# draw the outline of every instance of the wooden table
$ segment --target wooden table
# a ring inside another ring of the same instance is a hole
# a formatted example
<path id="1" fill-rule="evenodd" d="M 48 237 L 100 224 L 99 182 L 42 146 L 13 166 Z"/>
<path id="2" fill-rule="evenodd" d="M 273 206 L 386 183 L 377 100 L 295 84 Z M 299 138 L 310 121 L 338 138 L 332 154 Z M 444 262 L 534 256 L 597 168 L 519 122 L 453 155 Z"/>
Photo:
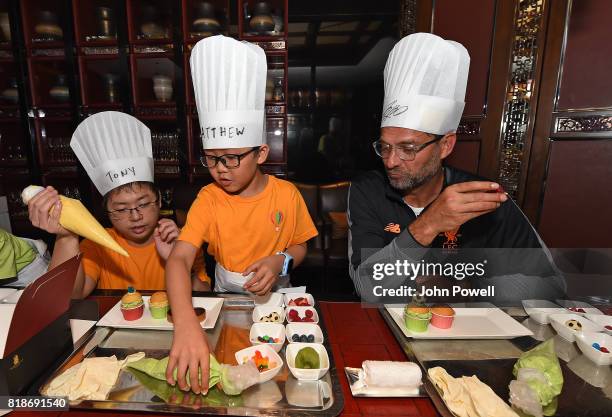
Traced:
<path id="1" fill-rule="evenodd" d="M 362 308 L 361 303 L 349 302 L 321 302 L 320 306 L 329 337 L 329 341 L 339 375 L 344 397 L 344 409 L 340 415 L 344 417 L 369 416 L 394 416 L 401 417 L 416 416 L 435 417 L 439 416 L 431 401 L 427 398 L 410 399 L 406 398 L 393 399 L 389 398 L 352 398 L 343 370 L 344 366 L 359 367 L 364 360 L 388 360 L 405 361 L 406 357 L 376 308 Z M 17 417 L 26 416 L 55 417 L 65 416 L 70 417 L 99 417 L 109 413 L 90 411 L 75 411 L 65 412 L 14 412 L 8 415 Z M 101 316 L 119 300 L 117 296 L 96 297 L 99 304 Z M 153 415 L 142 413 L 120 413 L 112 412 L 112 416 L 141 417 Z"/>

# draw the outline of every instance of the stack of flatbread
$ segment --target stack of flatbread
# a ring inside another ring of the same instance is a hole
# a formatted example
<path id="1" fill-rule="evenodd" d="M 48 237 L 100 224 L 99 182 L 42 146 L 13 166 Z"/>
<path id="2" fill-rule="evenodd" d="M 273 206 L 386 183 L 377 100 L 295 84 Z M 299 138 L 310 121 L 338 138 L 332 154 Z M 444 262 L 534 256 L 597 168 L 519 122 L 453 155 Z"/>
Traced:
<path id="1" fill-rule="evenodd" d="M 475 376 L 464 376 L 460 378 L 455 378 L 450 375 L 441 367 L 435 367 L 428 370 L 429 377 L 442 393 L 442 398 L 450 411 L 459 417 L 519 417 L 490 387 L 481 381 Z"/>
<path id="2" fill-rule="evenodd" d="M 123 360 L 118 360 L 114 355 L 110 357 L 98 357 L 86 358 L 82 362 L 71 367 L 52 380 L 42 393 L 48 396 L 68 397 L 69 401 L 86 400 L 105 400 L 116 382 L 120 372 L 127 364 L 144 358 L 145 353 L 139 352 L 128 356 Z"/>

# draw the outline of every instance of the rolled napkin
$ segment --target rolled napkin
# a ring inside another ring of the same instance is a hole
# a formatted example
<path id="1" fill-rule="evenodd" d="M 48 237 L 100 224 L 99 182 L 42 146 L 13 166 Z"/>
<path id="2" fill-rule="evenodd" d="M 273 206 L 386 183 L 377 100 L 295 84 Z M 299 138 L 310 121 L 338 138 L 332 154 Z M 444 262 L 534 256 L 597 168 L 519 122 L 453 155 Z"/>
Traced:
<path id="1" fill-rule="evenodd" d="M 358 373 L 358 380 L 352 384 L 351 389 L 353 395 L 359 395 L 363 394 L 375 397 L 411 397 L 419 394 L 420 388 L 422 384 L 422 373 L 420 368 L 417 364 L 409 362 L 379 361 L 368 361 L 362 362 L 362 368 Z"/>
<path id="2" fill-rule="evenodd" d="M 411 362 L 377 361 L 367 360 L 362 363 L 362 369 L 359 376 L 366 386 L 389 387 L 419 387 L 422 383 L 422 373 L 420 367 L 416 364 Z"/>
<path id="3" fill-rule="evenodd" d="M 129 255 L 110 235 L 83 205 L 80 201 L 60 195 L 60 199 L 62 204 L 62 209 L 59 222 L 66 229 L 76 234 L 86 238 L 112 250 L 124 256 L 129 257 Z M 44 189 L 42 186 L 30 185 L 23 190 L 21 196 L 23 201 L 26 206 L 32 198 Z"/>

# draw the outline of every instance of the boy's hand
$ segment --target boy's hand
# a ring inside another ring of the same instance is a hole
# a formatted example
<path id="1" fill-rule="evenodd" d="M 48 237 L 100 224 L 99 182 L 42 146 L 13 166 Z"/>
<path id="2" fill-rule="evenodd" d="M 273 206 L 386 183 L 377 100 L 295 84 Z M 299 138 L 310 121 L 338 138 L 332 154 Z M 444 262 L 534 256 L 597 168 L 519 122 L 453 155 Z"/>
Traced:
<path id="1" fill-rule="evenodd" d="M 279 275 L 282 270 L 283 264 L 285 259 L 283 255 L 273 255 L 264 258 L 252 264 L 244 271 L 243 275 L 245 276 L 253 272 L 255 273 L 250 280 L 246 282 L 243 288 L 257 295 L 266 295 L 272 288 L 277 281 Z"/>
<path id="2" fill-rule="evenodd" d="M 188 391 L 190 389 L 197 394 L 201 393 L 206 394 L 208 390 L 209 374 L 209 347 L 206 338 L 202 329 L 194 314 L 190 319 L 181 323 L 175 322 L 173 340 L 166 372 L 166 381 L 173 386 L 178 382 L 179 388 L 184 391 Z M 177 369 L 177 379 L 174 378 L 174 370 Z M 190 378 L 188 386 L 186 377 Z M 198 375 L 198 368 L 201 372 L 201 376 Z"/>
<path id="3" fill-rule="evenodd" d="M 76 236 L 71 232 L 62 227 L 59 222 L 62 206 L 58 193 L 53 187 L 49 186 L 44 190 L 40 192 L 29 201 L 28 206 L 29 218 L 33 226 L 41 229 L 49 233 L 57 235 L 58 238 L 69 236 Z"/>
<path id="4" fill-rule="evenodd" d="M 176 224 L 171 219 L 160 219 L 154 233 L 154 239 L 157 251 L 161 258 L 166 262 L 179 235 L 180 230 Z"/>

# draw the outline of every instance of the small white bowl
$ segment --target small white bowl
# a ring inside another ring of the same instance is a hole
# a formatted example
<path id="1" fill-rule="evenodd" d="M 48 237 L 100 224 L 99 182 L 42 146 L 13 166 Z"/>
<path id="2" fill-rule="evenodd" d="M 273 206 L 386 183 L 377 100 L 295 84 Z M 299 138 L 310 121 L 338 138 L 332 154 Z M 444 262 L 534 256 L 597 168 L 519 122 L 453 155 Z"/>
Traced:
<path id="1" fill-rule="evenodd" d="M 285 294 L 284 295 L 284 302 L 285 306 L 289 307 L 289 302 L 298 298 L 305 298 L 311 307 L 315 305 L 315 301 L 312 295 L 308 293 L 287 293 Z"/>
<path id="2" fill-rule="evenodd" d="M 320 407 L 324 406 L 325 398 L 332 398 L 331 389 L 331 380 L 329 374 L 319 380 L 311 381 L 298 380 L 292 377 L 288 377 L 285 386 L 285 393 L 288 403 L 295 406 L 304 407 Z"/>
<path id="3" fill-rule="evenodd" d="M 576 314 L 553 314 L 549 316 L 550 322 L 555 331 L 564 339 L 570 342 L 574 341 L 576 336 L 583 333 L 598 332 L 602 330 L 599 326 L 580 315 Z M 579 331 L 573 330 L 565 324 L 570 320 L 575 320 L 582 325 L 582 329 Z"/>
<path id="4" fill-rule="evenodd" d="M 277 313 L 279 317 L 279 320 L 275 322 L 280 324 L 284 323 L 285 319 L 285 310 L 281 307 L 258 306 L 253 309 L 252 318 L 254 323 L 263 322 L 262 318 L 271 314 L 272 313 Z"/>
<path id="5" fill-rule="evenodd" d="M 526 313 L 535 321 L 540 324 L 550 324 L 549 316 L 552 314 L 562 314 L 567 313 L 567 310 L 563 308 L 558 305 L 547 300 L 523 300 L 522 303 Z"/>
<path id="6" fill-rule="evenodd" d="M 294 342 L 291 337 L 295 334 L 302 335 L 314 335 L 314 343 L 323 344 L 324 338 L 321 328 L 317 324 L 309 323 L 302 323 L 296 322 L 294 323 L 288 323 L 286 326 L 286 336 L 288 343 L 301 343 L 299 342 Z"/>
<path id="7" fill-rule="evenodd" d="M 256 306 L 277 307 L 283 307 L 283 294 L 275 292 L 271 292 L 264 296 L 260 296 L 254 295 L 252 297 Z"/>
<path id="8" fill-rule="evenodd" d="M 321 378 L 328 372 L 330 363 L 328 354 L 323 344 L 293 343 L 286 346 L 286 354 L 285 352 L 288 367 L 290 371 L 296 379 L 303 380 L 309 380 L 313 381 Z M 320 363 L 321 367 L 318 369 L 303 369 L 295 367 L 295 359 L 299 351 L 306 347 L 310 347 L 316 350 L 319 355 Z"/>
<path id="9" fill-rule="evenodd" d="M 279 352 L 284 344 L 286 335 L 285 326 L 279 323 L 271 323 L 262 322 L 258 323 L 254 323 L 251 327 L 249 338 L 252 345 L 267 345 L 272 347 L 277 352 Z M 275 339 L 279 339 L 279 343 L 267 343 L 259 341 L 257 337 L 262 337 L 266 335 Z"/>
<path id="10" fill-rule="evenodd" d="M 264 357 L 268 357 L 270 362 L 275 362 L 277 366 L 259 374 L 259 383 L 263 383 L 268 381 L 275 377 L 279 373 L 283 366 L 283 361 L 276 351 L 265 344 L 248 347 L 235 353 L 236 363 L 241 364 L 245 363 L 245 357 L 247 361 L 255 355 L 255 352 L 259 350 Z"/>
<path id="11" fill-rule="evenodd" d="M 607 334 L 612 336 L 612 316 L 595 314 L 586 314 L 585 317 L 591 321 L 603 327 L 603 332 L 607 333 Z M 608 326 L 611 328 L 606 328 L 606 326 Z"/>
<path id="12" fill-rule="evenodd" d="M 577 314 L 582 316 L 586 316 L 588 314 L 603 315 L 603 312 L 591 305 L 585 302 L 572 300 L 563 300 L 559 299 L 555 301 L 557 301 L 560 305 L 566 309 L 565 313 L 573 314 Z M 583 312 L 571 311 L 571 308 L 579 308 L 585 311 Z"/>
<path id="13" fill-rule="evenodd" d="M 588 359 L 600 366 L 608 366 L 612 364 L 612 336 L 604 333 L 585 333 L 576 337 L 576 341 L 579 348 Z M 593 347 L 593 343 L 597 343 L 601 346 L 606 348 L 611 352 L 605 353 L 597 350 Z"/>
<path id="14" fill-rule="evenodd" d="M 317 311 L 312 307 L 296 307 L 292 306 L 290 307 L 286 307 L 285 311 L 285 315 L 287 319 L 288 323 L 312 323 L 317 324 L 319 321 L 319 317 Z M 296 310 L 301 318 L 305 318 L 305 313 L 309 310 L 313 312 L 312 319 L 314 320 L 311 322 L 297 322 L 292 320 L 289 315 L 290 310 Z"/>

